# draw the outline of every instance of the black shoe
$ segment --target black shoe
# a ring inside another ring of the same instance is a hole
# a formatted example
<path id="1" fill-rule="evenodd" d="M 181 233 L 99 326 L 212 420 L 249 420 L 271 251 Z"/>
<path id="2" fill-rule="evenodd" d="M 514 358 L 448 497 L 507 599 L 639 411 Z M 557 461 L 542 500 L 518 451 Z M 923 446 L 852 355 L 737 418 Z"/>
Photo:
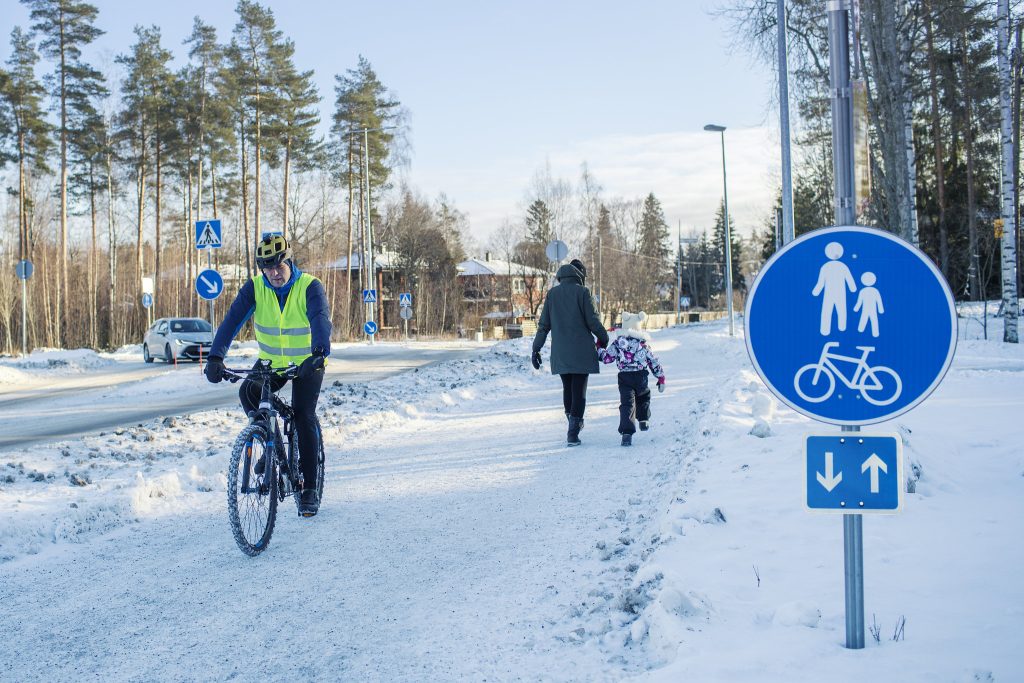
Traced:
<path id="1" fill-rule="evenodd" d="M 579 433 L 583 426 L 583 418 L 569 417 L 569 425 L 567 435 L 567 445 L 571 447 L 580 445 Z"/>
<path id="2" fill-rule="evenodd" d="M 303 517 L 311 517 L 317 514 L 319 506 L 319 502 L 316 489 L 303 489 L 299 495 L 298 514 Z"/>
<path id="3" fill-rule="evenodd" d="M 640 431 L 646 431 L 649 429 L 649 425 L 648 421 L 639 421 L 639 427 Z"/>
<path id="4" fill-rule="evenodd" d="M 621 446 L 628 447 L 632 446 L 632 434 L 621 434 Z"/>

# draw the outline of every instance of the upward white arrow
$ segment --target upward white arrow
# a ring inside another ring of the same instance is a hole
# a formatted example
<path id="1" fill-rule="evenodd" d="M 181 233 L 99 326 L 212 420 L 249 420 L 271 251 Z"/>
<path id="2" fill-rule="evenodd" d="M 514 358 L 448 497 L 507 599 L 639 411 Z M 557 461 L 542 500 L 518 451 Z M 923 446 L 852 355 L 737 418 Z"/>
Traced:
<path id="1" fill-rule="evenodd" d="M 887 467 L 883 460 L 873 452 L 870 457 L 863 463 L 861 469 L 862 473 L 870 469 L 870 489 L 871 493 L 879 493 L 879 469 L 883 472 L 887 473 Z"/>
<path id="2" fill-rule="evenodd" d="M 200 280 L 205 283 L 207 287 L 210 294 L 215 294 L 219 291 L 219 286 L 216 282 L 212 282 L 204 276 L 200 275 Z"/>
<path id="3" fill-rule="evenodd" d="M 821 472 L 816 472 L 816 476 L 819 483 L 830 493 L 842 480 L 842 473 L 838 472 L 833 477 L 833 469 L 834 465 L 832 452 L 825 452 L 825 475 L 823 476 Z"/>

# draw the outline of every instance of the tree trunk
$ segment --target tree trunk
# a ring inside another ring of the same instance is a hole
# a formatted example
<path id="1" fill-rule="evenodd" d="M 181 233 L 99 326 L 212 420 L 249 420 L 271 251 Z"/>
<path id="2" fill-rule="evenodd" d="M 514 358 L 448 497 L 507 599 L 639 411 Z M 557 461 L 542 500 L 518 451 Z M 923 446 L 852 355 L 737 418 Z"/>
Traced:
<path id="1" fill-rule="evenodd" d="M 1001 286 L 1004 330 L 1003 342 L 1018 343 L 1018 331 L 1017 327 L 1018 309 L 1016 266 L 1016 230 L 1014 205 L 1013 120 L 1011 109 L 1011 73 L 1009 61 L 1009 9 L 1008 0 L 999 0 L 997 21 L 998 47 L 999 94 L 1001 117 L 1001 138 L 1003 163 L 1002 184 L 1002 209 L 1003 229 L 1000 252 L 1001 266 Z"/>
<path id="2" fill-rule="evenodd" d="M 108 249 L 109 271 L 109 288 L 107 338 L 107 346 L 113 349 L 115 336 L 115 306 L 116 272 L 117 248 L 114 230 L 114 207 L 112 177 L 112 154 L 107 151 L 106 158 L 108 213 Z"/>
<path id="3" fill-rule="evenodd" d="M 967 165 L 968 225 L 969 249 L 969 295 L 971 300 L 978 301 L 983 294 L 980 287 L 979 278 L 979 250 L 977 227 L 977 212 L 975 178 L 973 117 L 972 102 L 973 93 L 970 83 L 968 52 L 969 44 L 964 32 L 962 47 L 962 62 L 966 120 L 965 125 L 965 146 Z"/>
<path id="4" fill-rule="evenodd" d="M 87 313 L 88 317 L 89 343 L 91 348 L 98 349 L 98 344 L 96 320 L 96 310 L 97 306 L 96 295 L 98 276 L 96 272 L 97 230 L 97 223 L 95 173 L 95 165 L 94 160 L 90 159 L 89 164 L 89 191 L 91 230 L 91 238 L 88 262 Z"/>
<path id="5" fill-rule="evenodd" d="M 161 195 L 162 147 L 160 138 L 156 135 L 155 146 L 155 243 L 154 247 L 155 255 L 154 290 L 154 305 L 159 305 L 160 297 L 161 254 L 162 250 L 161 231 Z"/>
<path id="6" fill-rule="evenodd" d="M 945 172 L 941 118 L 938 95 L 937 70 L 933 37 L 933 25 L 930 5 L 925 17 L 930 90 L 936 183 L 936 197 L 938 209 L 938 232 L 939 268 L 948 281 L 949 275 L 949 237 L 946 219 Z"/>
<path id="7" fill-rule="evenodd" d="M 289 185 L 290 157 L 290 149 L 291 139 L 285 141 L 284 174 L 283 210 L 282 227 L 282 234 L 287 240 L 288 234 L 288 207 Z"/>
<path id="8" fill-rule="evenodd" d="M 66 64 L 65 28 L 64 9 L 61 4 L 60 13 L 59 58 L 60 78 L 60 153 L 61 157 L 60 180 L 60 280 L 57 286 L 55 320 L 57 345 L 63 346 L 62 323 L 65 316 L 62 307 L 63 293 L 67 291 L 69 278 L 67 258 L 68 252 L 67 203 L 67 183 L 68 179 L 67 156 Z"/>

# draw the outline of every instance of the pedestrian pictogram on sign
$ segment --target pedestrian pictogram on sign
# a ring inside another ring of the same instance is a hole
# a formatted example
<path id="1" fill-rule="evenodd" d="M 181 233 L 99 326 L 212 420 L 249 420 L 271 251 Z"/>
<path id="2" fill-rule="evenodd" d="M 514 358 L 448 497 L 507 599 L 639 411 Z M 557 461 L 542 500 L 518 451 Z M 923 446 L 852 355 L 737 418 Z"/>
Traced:
<path id="1" fill-rule="evenodd" d="M 209 220 L 195 222 L 196 246 L 197 249 L 217 248 L 222 248 L 221 229 L 221 222 L 218 220 Z"/>
<path id="2" fill-rule="evenodd" d="M 377 301 L 377 291 L 374 289 L 363 289 L 363 304 L 376 303 Z"/>
<path id="3" fill-rule="evenodd" d="M 400 293 L 399 297 L 399 301 L 400 307 L 406 308 L 412 306 L 412 293 Z"/>

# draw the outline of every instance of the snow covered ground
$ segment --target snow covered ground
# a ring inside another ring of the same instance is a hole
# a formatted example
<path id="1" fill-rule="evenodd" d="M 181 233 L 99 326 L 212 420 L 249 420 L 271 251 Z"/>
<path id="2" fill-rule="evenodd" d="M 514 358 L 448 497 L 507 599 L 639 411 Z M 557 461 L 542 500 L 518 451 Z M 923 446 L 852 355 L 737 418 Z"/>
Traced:
<path id="1" fill-rule="evenodd" d="M 240 554 L 230 536 L 224 499 L 226 458 L 241 421 L 238 409 L 206 411 L 27 450 L 0 452 L 0 639 L 17 645 L 15 655 L 0 657 L 0 680 L 135 680 L 602 681 L 1021 681 L 1024 587 L 1017 577 L 1024 560 L 1024 457 L 1018 443 L 1024 396 L 1024 349 L 1000 343 L 1001 325 L 984 341 L 963 338 L 945 383 L 917 409 L 874 431 L 897 432 L 903 437 L 909 492 L 902 513 L 864 519 L 865 617 L 880 630 L 861 652 L 844 649 L 842 517 L 804 511 L 802 437 L 836 429 L 814 424 L 774 401 L 751 369 L 741 337 L 730 338 L 722 322 L 654 332 L 655 348 L 669 375 L 666 394 L 654 394 L 652 431 L 636 435 L 632 449 L 618 447 L 615 374 L 592 377 L 582 448 L 566 449 L 558 379 L 529 368 L 527 340 L 500 343 L 475 359 L 455 360 L 379 381 L 325 387 L 320 409 L 328 455 L 328 480 L 320 516 L 300 520 L 284 505 L 269 550 L 254 560 Z M 54 369 L 0 365 L 0 371 L 36 376 Z M 137 390 L 111 392 L 110 401 L 144 401 Z M 896 624 L 906 620 L 901 640 L 892 640 Z"/>

